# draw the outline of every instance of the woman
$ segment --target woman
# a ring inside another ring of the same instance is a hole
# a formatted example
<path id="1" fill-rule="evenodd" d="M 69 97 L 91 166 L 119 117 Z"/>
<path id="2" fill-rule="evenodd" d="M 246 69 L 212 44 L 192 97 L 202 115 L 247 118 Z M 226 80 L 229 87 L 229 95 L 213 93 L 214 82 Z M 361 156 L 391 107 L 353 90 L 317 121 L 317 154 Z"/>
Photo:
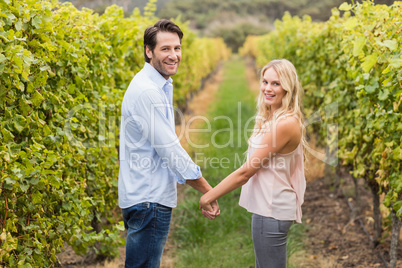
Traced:
<path id="1" fill-rule="evenodd" d="M 240 198 L 239 205 L 245 208 L 252 213 L 252 230 L 256 267 L 286 267 L 286 241 L 288 231 L 293 222 L 301 223 L 302 212 L 301 207 L 304 200 L 304 195 L 306 184 L 304 174 L 304 163 L 303 148 L 307 146 L 301 108 L 301 100 L 302 88 L 298 79 L 295 67 L 286 59 L 270 61 L 261 71 L 261 88 L 258 99 L 256 121 L 253 133 L 249 140 L 249 148 L 247 154 L 247 161 L 238 169 L 224 179 L 214 188 L 201 197 L 200 203 L 204 216 L 212 218 L 210 203 L 243 185 Z"/>

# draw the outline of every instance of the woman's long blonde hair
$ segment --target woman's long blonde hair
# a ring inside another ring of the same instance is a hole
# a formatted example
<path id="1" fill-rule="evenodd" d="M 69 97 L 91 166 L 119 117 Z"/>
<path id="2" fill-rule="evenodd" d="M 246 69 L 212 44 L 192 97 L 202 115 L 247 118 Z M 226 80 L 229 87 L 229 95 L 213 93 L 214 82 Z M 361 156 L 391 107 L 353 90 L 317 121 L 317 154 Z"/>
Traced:
<path id="1" fill-rule="evenodd" d="M 306 139 L 306 130 L 304 124 L 304 116 L 302 110 L 302 101 L 303 89 L 299 81 L 295 67 L 291 62 L 285 59 L 276 59 L 278 60 L 273 60 L 262 68 L 260 78 L 260 82 L 261 84 L 265 72 L 272 67 L 277 73 L 282 87 L 286 92 L 282 100 L 282 104 L 281 108 L 272 113 L 270 107 L 266 105 L 264 101 L 265 97 L 263 92 L 260 91 L 257 101 L 257 111 L 254 129 L 254 133 L 258 133 L 264 128 L 266 123 L 277 120 L 282 117 L 287 116 L 293 116 L 298 119 L 301 130 L 301 144 L 305 150 L 308 145 Z"/>

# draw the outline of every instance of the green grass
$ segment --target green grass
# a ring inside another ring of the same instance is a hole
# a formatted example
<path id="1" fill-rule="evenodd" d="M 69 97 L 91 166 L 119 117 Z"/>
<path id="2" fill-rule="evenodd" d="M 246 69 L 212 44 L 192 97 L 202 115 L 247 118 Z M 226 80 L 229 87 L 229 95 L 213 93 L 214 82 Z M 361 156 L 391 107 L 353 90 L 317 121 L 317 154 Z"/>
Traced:
<path id="1" fill-rule="evenodd" d="M 238 205 L 240 193 L 240 188 L 219 199 L 219 203 L 221 210 L 221 216 L 212 221 L 203 217 L 197 205 L 201 194 L 189 187 L 185 187 L 184 199 L 174 211 L 175 222 L 173 237 L 177 246 L 175 267 L 193 267 L 197 268 L 216 267 L 249 267 L 254 266 L 254 253 L 251 232 L 251 214 Z M 252 129 L 254 121 L 251 120 L 255 112 L 256 95 L 248 89 L 248 85 L 245 73 L 245 64 L 240 58 L 233 58 L 224 65 L 224 78 L 215 97 L 215 102 L 210 106 L 208 117 L 211 124 L 211 131 L 199 134 L 199 144 L 209 144 L 208 148 L 201 149 L 193 148 L 193 156 L 196 156 L 195 161 L 201 168 L 203 175 L 213 187 L 224 178 L 240 166 L 245 160 L 244 153 L 247 149 L 247 139 L 250 133 L 244 128 Z M 293 225 L 288 238 L 288 256 L 300 248 L 303 233 L 300 227 Z M 207 124 L 203 127 L 207 130 Z"/>

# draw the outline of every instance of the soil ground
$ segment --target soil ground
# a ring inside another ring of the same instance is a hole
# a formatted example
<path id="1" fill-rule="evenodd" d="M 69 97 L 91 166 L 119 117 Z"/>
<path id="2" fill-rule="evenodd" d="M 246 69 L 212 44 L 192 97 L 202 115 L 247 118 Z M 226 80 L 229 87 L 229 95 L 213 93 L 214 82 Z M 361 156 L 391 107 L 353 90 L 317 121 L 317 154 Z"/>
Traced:
<path id="1" fill-rule="evenodd" d="M 331 189 L 331 180 L 327 178 L 321 178 L 308 182 L 303 207 L 303 217 L 307 230 L 307 236 L 305 240 L 305 251 L 298 252 L 296 258 L 301 267 L 330 267 L 334 268 L 343 267 L 387 267 L 389 264 L 390 237 L 386 237 L 381 244 L 374 249 L 371 245 L 370 236 L 372 237 L 374 233 L 374 221 L 372 217 L 372 203 L 371 192 L 361 184 L 357 185 L 361 196 L 361 214 L 357 217 L 353 217 L 350 203 L 353 208 L 355 201 L 352 197 L 348 197 L 354 190 L 353 182 L 348 179 L 345 174 L 345 183 L 336 191 Z M 399 245 L 397 267 L 402 267 L 402 247 Z"/>
<path id="2" fill-rule="evenodd" d="M 336 190 L 331 190 L 332 182 L 331 174 L 324 175 L 324 165 L 317 160 L 311 159 L 309 166 L 309 171 L 306 175 L 308 180 L 303 209 L 303 222 L 306 227 L 307 234 L 304 241 L 305 245 L 302 251 L 298 252 L 291 257 L 292 263 L 297 263 L 299 267 L 335 268 L 342 267 L 388 267 L 389 259 L 390 237 L 385 237 L 380 245 L 375 249 L 371 247 L 369 236 L 365 233 L 359 221 L 360 220 L 366 228 L 368 234 L 373 235 L 373 226 L 371 193 L 362 185 L 357 186 L 360 192 L 362 205 L 360 216 L 351 221 L 351 209 L 347 202 L 354 206 L 355 200 L 351 197 L 354 190 L 353 184 L 346 174 L 342 179 L 341 187 Z M 59 254 L 59 259 L 64 268 L 98 268 L 102 267 L 115 268 L 124 267 L 125 247 L 120 248 L 120 257 L 110 262 L 94 263 L 87 263 L 84 257 L 78 256 L 67 246 L 66 250 Z M 219 70 L 205 85 L 203 90 L 194 97 L 190 103 L 186 118 L 196 115 L 204 115 L 213 99 L 214 93 L 217 89 L 222 78 L 222 74 Z M 161 268 L 174 268 L 175 249 L 173 240 L 169 237 L 162 260 Z M 250 82 L 249 86 L 254 90 L 259 90 L 258 78 L 253 68 L 249 65 L 247 76 Z M 402 267 L 402 248 L 400 240 L 398 251 L 398 262 L 397 267 Z M 179 203 L 181 198 L 181 192 L 179 187 Z M 177 133 L 182 131 L 178 125 Z M 174 228 L 174 213 L 172 225 Z M 188 146 L 183 143 L 184 148 Z"/>

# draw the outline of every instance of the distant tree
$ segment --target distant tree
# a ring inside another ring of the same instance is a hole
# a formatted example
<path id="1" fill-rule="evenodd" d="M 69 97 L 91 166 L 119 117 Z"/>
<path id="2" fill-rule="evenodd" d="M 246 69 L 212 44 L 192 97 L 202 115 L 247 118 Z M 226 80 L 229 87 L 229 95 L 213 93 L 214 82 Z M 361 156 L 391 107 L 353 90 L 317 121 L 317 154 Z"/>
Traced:
<path id="1" fill-rule="evenodd" d="M 71 2 L 77 9 L 81 9 L 83 7 L 89 8 L 93 10 L 97 13 L 102 14 L 108 6 L 115 5 L 122 7 L 126 16 L 130 16 L 135 8 L 139 8 L 142 13 L 144 8 L 149 0 L 58 0 L 61 2 Z M 163 9 L 164 5 L 173 0 L 158 0 L 156 4 L 157 4 L 157 10 Z"/>
<path id="2" fill-rule="evenodd" d="M 232 52 L 237 53 L 239 48 L 243 45 L 245 40 L 248 35 L 260 35 L 265 34 L 269 31 L 267 28 L 263 28 L 259 25 L 253 24 L 249 22 L 241 22 L 231 25 L 223 25 L 216 28 L 210 33 L 210 36 L 215 37 L 222 37 L 228 47 L 232 49 Z"/>

